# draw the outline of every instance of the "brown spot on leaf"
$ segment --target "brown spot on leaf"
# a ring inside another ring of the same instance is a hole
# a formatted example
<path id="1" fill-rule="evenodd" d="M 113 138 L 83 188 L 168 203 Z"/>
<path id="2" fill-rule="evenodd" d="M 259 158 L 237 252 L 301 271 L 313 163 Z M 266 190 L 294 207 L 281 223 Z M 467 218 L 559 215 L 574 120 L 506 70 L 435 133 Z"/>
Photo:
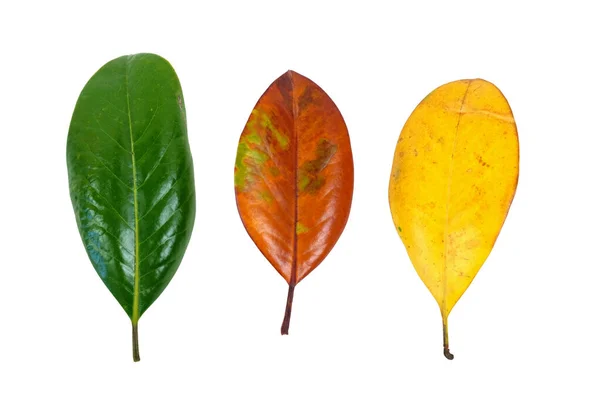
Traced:
<path id="1" fill-rule="evenodd" d="M 477 155 L 477 160 L 481 166 L 482 165 L 484 167 L 490 167 L 490 165 L 486 162 L 483 160 L 481 155 Z"/>
<path id="2" fill-rule="evenodd" d="M 308 105 L 314 101 L 314 91 L 313 87 L 309 85 L 305 89 L 301 96 L 299 97 L 298 102 L 298 106 L 300 110 L 302 110 Z"/>
<path id="3" fill-rule="evenodd" d="M 286 109 L 291 109 L 292 103 L 292 79 L 290 73 L 286 73 L 275 81 L 277 87 L 280 92 L 283 99 L 284 103 Z"/>
<path id="4" fill-rule="evenodd" d="M 270 174 L 274 177 L 276 177 L 280 175 L 280 171 L 277 167 L 273 166 L 272 165 L 269 169 Z"/>
<path id="5" fill-rule="evenodd" d="M 325 183 L 325 177 L 320 173 L 329 163 L 331 159 L 337 151 L 338 146 L 325 139 L 321 139 L 318 143 L 315 152 L 315 159 L 303 163 L 299 170 L 298 177 L 298 186 L 301 191 L 313 194 L 317 192 Z"/>
<path id="6" fill-rule="evenodd" d="M 465 246 L 469 249 L 471 249 L 477 247 L 479 244 L 479 240 L 475 239 L 471 239 L 465 243 Z"/>

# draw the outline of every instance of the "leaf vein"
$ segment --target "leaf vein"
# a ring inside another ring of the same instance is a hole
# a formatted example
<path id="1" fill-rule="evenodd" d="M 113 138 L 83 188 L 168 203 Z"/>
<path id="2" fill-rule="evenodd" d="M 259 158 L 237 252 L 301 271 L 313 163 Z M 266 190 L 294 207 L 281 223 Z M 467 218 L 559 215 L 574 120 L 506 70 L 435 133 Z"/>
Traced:
<path id="1" fill-rule="evenodd" d="M 129 154 L 130 154 L 130 151 L 123 147 L 114 137 L 107 133 L 96 116 L 94 116 L 94 118 L 96 121 L 101 132 L 102 132 L 108 137 L 115 143 L 117 144 L 117 146 Z"/>
<path id="2" fill-rule="evenodd" d="M 88 144 L 86 143 L 88 147 L 88 152 L 98 160 L 107 171 L 111 173 L 114 177 L 128 189 L 133 192 L 133 188 L 126 183 L 109 167 L 105 164 L 101 157 L 100 157 L 92 151 Z"/>
<path id="3" fill-rule="evenodd" d="M 184 170 L 173 183 L 167 192 L 160 197 L 150 208 L 145 214 L 140 217 L 140 221 L 141 221 L 162 201 L 167 195 L 171 193 L 177 184 L 181 179 L 186 174 L 190 167 L 190 163 Z"/>
<path id="4" fill-rule="evenodd" d="M 106 234 L 111 237 L 115 239 L 119 245 L 121 249 L 125 250 L 126 252 L 132 256 L 134 256 L 133 252 L 123 244 L 119 238 L 115 235 L 110 232 L 103 226 L 97 222 L 95 221 L 91 221 L 93 222 L 89 225 L 93 225 L 102 230 L 104 234 Z"/>
<path id="5" fill-rule="evenodd" d="M 94 187 L 92 182 L 91 182 L 87 176 L 85 176 L 86 180 L 88 181 L 89 185 L 88 187 L 92 189 L 95 193 L 107 202 L 103 205 L 108 205 L 114 212 L 123 222 L 125 226 L 134 231 L 135 231 L 129 224 L 125 218 L 120 214 L 116 208 L 99 190 Z"/>
<path id="6" fill-rule="evenodd" d="M 152 255 L 160 248 L 166 243 L 170 240 L 174 239 L 175 238 L 183 233 L 184 233 L 189 229 L 184 229 L 183 231 L 177 232 L 170 236 L 164 239 L 161 243 L 154 247 L 154 249 L 149 253 L 141 260 L 140 259 L 140 264 L 146 260 L 146 259 Z"/>
<path id="7" fill-rule="evenodd" d="M 137 138 L 133 144 L 135 145 L 137 143 L 142 139 L 154 120 L 157 114 L 158 110 L 161 106 L 157 105 L 153 114 L 151 118 L 146 127 L 140 136 Z"/>
<path id="8" fill-rule="evenodd" d="M 158 228 L 148 237 L 143 241 L 139 244 L 141 245 L 147 241 L 151 238 L 165 226 L 173 217 L 176 213 L 180 211 L 185 204 L 192 198 L 196 191 L 192 190 L 190 194 L 177 208 L 169 217 L 162 225 Z"/>
<path id="9" fill-rule="evenodd" d="M 123 260 L 114 256 L 106 250 L 99 247 L 94 244 L 90 243 L 91 244 L 87 244 L 87 247 L 91 247 L 91 248 L 99 253 L 101 253 L 105 256 L 104 261 L 107 262 L 115 261 L 124 266 L 128 268 L 131 268 L 131 266 Z"/>
<path id="10" fill-rule="evenodd" d="M 142 188 L 148 181 L 156 170 L 161 164 L 171 145 L 175 139 L 175 133 L 174 133 L 171 138 L 167 146 L 160 157 L 158 161 L 155 165 L 150 171 L 143 182 L 137 187 L 138 190 Z M 182 136 L 177 136 L 180 137 L 184 137 Z"/>

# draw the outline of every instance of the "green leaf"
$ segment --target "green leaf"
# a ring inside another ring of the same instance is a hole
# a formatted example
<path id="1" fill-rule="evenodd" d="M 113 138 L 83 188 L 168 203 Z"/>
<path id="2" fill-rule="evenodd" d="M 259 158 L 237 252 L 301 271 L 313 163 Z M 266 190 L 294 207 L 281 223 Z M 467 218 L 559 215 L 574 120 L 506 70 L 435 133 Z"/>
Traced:
<path id="1" fill-rule="evenodd" d="M 175 71 L 165 59 L 153 54 L 137 54 L 118 58 L 107 63 L 90 79 L 82 91 L 76 105 L 70 125 L 67 144 L 67 162 L 71 198 L 80 234 L 90 260 L 100 277 L 131 319 L 133 330 L 134 361 L 138 361 L 137 328 L 139 318 L 159 296 L 172 278 L 182 259 L 191 235 L 195 216 L 195 193 L 192 158 L 187 137 L 186 116 L 181 87 Z"/>

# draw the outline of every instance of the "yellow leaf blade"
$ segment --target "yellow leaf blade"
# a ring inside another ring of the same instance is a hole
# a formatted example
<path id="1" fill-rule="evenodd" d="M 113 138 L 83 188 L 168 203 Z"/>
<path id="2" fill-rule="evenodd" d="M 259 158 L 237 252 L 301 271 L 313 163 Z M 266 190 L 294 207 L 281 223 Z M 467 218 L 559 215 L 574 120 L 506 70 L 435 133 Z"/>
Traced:
<path id="1" fill-rule="evenodd" d="M 389 188 L 389 200 L 393 220 L 415 269 L 438 303 L 445 323 L 449 313 L 470 284 L 490 253 L 506 217 L 516 189 L 519 169 L 519 149 L 517 131 L 510 107 L 503 95 L 492 83 L 479 79 L 451 82 L 436 89 L 419 104 L 408 119 L 401 133 L 395 152 Z"/>

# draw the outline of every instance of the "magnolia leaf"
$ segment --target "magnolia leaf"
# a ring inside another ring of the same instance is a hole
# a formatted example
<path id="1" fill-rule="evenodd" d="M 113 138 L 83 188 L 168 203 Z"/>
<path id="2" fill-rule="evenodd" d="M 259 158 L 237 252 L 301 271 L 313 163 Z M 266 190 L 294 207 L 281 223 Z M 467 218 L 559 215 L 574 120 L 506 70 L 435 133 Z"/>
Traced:
<path id="1" fill-rule="evenodd" d="M 248 233 L 261 252 L 288 283 L 289 288 L 284 319 L 281 329 L 282 335 L 288 332 L 295 286 L 321 263 L 336 243 L 347 222 L 353 193 L 353 164 L 351 147 L 346 125 L 337 107 L 323 90 L 307 78 L 292 71 L 288 71 L 272 83 L 256 104 L 241 135 L 237 152 L 234 176 L 235 193 L 239 214 Z"/>
<path id="2" fill-rule="evenodd" d="M 192 158 L 187 138 L 186 115 L 180 83 L 174 70 L 166 60 L 154 54 L 136 54 L 115 59 L 104 65 L 86 84 L 79 97 L 70 124 L 67 146 L 67 160 L 71 199 L 79 231 L 90 260 L 101 279 L 129 316 L 132 323 L 134 361 L 139 361 L 138 332 L 138 320 L 165 289 L 181 262 L 193 228 L 195 213 L 195 193 Z"/>
<path id="3" fill-rule="evenodd" d="M 519 171 L 519 146 L 516 126 L 508 103 L 502 94 L 492 83 L 479 79 L 454 81 L 438 88 L 431 93 L 416 107 L 403 128 L 395 150 L 389 186 L 389 202 L 395 227 L 418 274 L 437 302 L 442 313 L 444 353 L 448 359 L 453 359 L 448 342 L 448 316 L 454 306 L 470 284 L 490 253 L 504 222 L 516 190 Z"/>

